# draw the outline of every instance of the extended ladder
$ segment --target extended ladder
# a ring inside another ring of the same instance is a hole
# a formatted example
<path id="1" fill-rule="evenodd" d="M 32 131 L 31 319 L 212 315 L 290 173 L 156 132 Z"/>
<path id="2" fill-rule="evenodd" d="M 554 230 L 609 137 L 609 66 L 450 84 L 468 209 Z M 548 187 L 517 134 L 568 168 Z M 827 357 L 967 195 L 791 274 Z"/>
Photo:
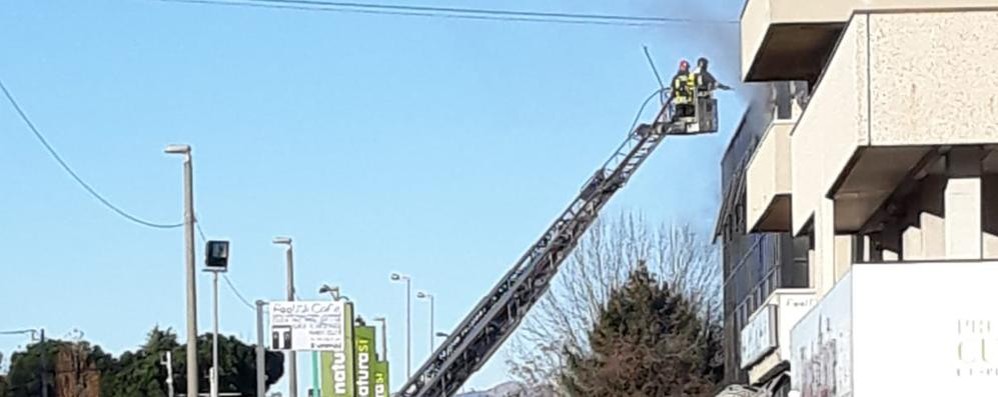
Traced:
<path id="1" fill-rule="evenodd" d="M 512 333 L 530 309 L 547 289 L 558 268 L 596 218 L 600 210 L 618 189 L 622 187 L 667 135 L 686 134 L 684 126 L 671 123 L 670 101 L 665 103 L 652 125 L 643 124 L 633 131 L 614 153 L 585 185 L 578 196 L 537 241 L 516 263 L 499 282 L 478 304 L 447 339 L 404 385 L 400 393 L 404 397 L 445 397 L 453 395 L 473 373 L 479 369 Z"/>

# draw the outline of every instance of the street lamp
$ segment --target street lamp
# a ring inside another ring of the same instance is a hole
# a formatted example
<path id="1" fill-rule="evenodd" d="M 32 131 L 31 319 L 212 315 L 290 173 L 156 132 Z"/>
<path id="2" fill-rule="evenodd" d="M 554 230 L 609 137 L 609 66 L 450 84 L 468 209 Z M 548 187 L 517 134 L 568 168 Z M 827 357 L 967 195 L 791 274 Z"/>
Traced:
<path id="1" fill-rule="evenodd" d="M 183 156 L 184 190 L 184 223 L 186 271 L 187 328 L 186 364 L 187 370 L 187 396 L 199 396 L 198 383 L 199 375 L 197 361 L 197 323 L 194 236 L 194 225 L 193 180 L 191 147 L 187 145 L 168 145 L 164 151 L 168 154 L 178 154 Z"/>
<path id="2" fill-rule="evenodd" d="M 329 294 L 334 301 L 338 301 L 342 299 L 349 301 L 349 298 L 346 296 L 341 294 L 339 286 L 332 287 L 327 284 L 323 284 L 320 288 L 318 292 L 321 294 Z"/>
<path id="3" fill-rule="evenodd" d="M 398 282 L 404 281 L 406 285 L 406 367 L 407 379 L 411 377 L 411 279 L 409 276 L 393 272 L 390 277 L 391 281 Z"/>
<path id="4" fill-rule="evenodd" d="M 429 301 L 430 310 L 429 313 L 430 318 L 429 322 L 430 328 L 430 353 L 431 357 L 435 350 L 435 317 L 434 319 L 435 300 L 434 295 L 423 291 L 419 291 L 416 295 L 418 299 L 424 299 Z"/>
<path id="5" fill-rule="evenodd" d="M 206 243 L 205 262 L 205 267 L 204 271 L 212 273 L 213 277 L 213 334 L 212 357 L 210 397 L 218 397 L 219 389 L 218 339 L 219 329 L 219 321 L 218 274 L 227 272 L 228 261 L 229 257 L 229 241 L 209 241 Z"/>
<path id="6" fill-rule="evenodd" d="M 441 338 L 445 338 L 449 337 L 450 334 L 445 332 L 437 332 L 436 331 L 435 336 Z"/>
<path id="7" fill-rule="evenodd" d="M 293 261 L 293 254 L 292 239 L 289 237 L 274 237 L 273 244 L 286 246 L 286 263 L 287 283 L 286 288 L 288 301 L 295 301 Z M 287 352 L 288 358 L 289 388 L 289 393 L 290 397 L 298 397 L 297 372 L 297 358 L 295 352 L 292 350 Z"/>
<path id="8" fill-rule="evenodd" d="M 380 322 L 381 324 L 382 347 L 381 358 L 382 361 L 388 361 L 387 352 L 387 321 L 386 317 L 376 317 L 372 319 L 375 322 Z"/>

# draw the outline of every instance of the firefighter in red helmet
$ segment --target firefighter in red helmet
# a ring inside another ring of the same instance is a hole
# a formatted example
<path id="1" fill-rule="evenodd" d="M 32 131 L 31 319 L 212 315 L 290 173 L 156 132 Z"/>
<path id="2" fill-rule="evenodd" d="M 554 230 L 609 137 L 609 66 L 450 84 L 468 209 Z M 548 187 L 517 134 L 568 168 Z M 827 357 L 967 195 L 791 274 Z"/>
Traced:
<path id="1" fill-rule="evenodd" d="M 672 102 L 674 106 L 673 121 L 682 118 L 695 117 L 694 96 L 696 83 L 696 79 L 690 72 L 690 65 L 688 61 L 684 59 L 679 62 L 679 69 L 673 78 L 671 83 L 672 95 Z"/>

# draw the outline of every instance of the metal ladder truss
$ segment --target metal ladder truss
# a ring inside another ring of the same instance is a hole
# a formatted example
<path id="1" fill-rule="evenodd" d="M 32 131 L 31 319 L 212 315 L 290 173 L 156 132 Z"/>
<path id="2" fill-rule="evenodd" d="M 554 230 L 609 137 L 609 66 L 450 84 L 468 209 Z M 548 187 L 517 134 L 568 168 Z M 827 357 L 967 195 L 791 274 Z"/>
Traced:
<path id="1" fill-rule="evenodd" d="M 579 195 L 478 304 L 432 355 L 404 385 L 399 395 L 406 397 L 451 397 L 474 372 L 478 370 L 513 332 L 532 307 L 546 291 L 553 276 L 614 193 L 623 186 L 666 136 L 679 133 L 682 126 L 671 124 L 671 97 L 663 106 L 652 125 L 643 124 L 634 130 L 584 186 Z"/>

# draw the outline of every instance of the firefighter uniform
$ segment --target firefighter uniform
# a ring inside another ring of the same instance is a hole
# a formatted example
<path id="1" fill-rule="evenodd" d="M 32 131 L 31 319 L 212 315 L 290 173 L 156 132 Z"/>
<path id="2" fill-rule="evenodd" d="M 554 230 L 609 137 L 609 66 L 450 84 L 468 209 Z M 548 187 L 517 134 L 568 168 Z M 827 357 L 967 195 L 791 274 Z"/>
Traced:
<path id="1" fill-rule="evenodd" d="M 695 96 L 697 81 L 696 76 L 689 72 L 689 65 L 686 60 L 681 61 L 679 70 L 672 80 L 672 90 L 673 96 L 672 100 L 674 107 L 673 120 L 680 118 L 691 117 L 695 117 Z"/>

